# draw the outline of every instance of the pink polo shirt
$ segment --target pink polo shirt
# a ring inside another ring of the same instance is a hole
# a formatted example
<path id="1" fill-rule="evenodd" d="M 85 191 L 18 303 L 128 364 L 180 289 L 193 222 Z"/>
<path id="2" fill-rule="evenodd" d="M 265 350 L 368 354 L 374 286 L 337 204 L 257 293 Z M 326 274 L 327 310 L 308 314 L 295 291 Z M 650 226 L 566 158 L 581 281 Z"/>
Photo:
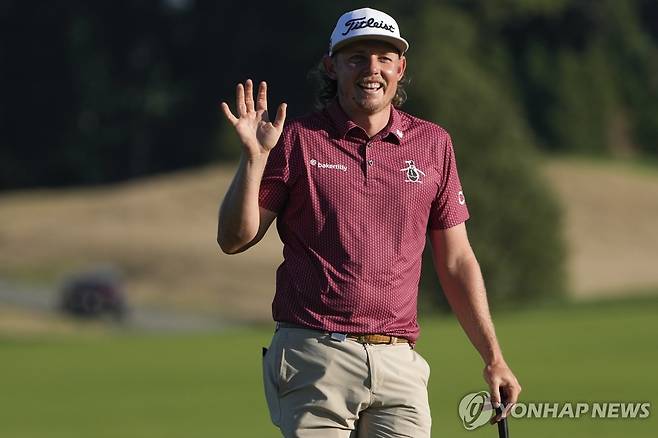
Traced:
<path id="1" fill-rule="evenodd" d="M 351 333 L 377 333 L 405 337 L 414 343 L 418 337 L 417 300 L 422 255 L 428 228 L 445 229 L 464 222 L 469 216 L 457 171 L 453 148 L 448 133 L 437 125 L 392 108 L 389 124 L 370 140 L 365 132 L 349 119 L 335 100 L 326 110 L 288 122 L 277 146 L 271 151 L 260 187 L 259 206 L 277 213 L 277 229 L 283 244 L 284 261 L 277 270 L 275 297 L 272 306 L 274 319 L 321 330 Z"/>

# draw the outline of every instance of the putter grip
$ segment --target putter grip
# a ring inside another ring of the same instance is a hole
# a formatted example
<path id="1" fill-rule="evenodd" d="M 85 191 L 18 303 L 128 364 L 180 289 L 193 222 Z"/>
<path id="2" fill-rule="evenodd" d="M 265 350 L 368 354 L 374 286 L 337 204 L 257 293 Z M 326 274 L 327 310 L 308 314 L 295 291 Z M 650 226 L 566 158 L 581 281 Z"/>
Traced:
<path id="1" fill-rule="evenodd" d="M 508 438 L 509 436 L 507 422 L 507 418 L 502 418 L 497 422 L 499 438 Z M 506 394 L 501 387 L 500 391 L 501 399 L 501 405 L 496 410 L 496 414 L 498 415 L 502 413 L 504 407 L 507 406 L 508 399 Z"/>

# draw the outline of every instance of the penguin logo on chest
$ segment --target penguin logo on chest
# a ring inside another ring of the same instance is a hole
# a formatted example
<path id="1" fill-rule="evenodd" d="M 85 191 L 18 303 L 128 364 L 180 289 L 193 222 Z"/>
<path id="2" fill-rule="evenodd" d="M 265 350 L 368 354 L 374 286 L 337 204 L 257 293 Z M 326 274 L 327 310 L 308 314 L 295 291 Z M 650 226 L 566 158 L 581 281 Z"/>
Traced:
<path id="1" fill-rule="evenodd" d="M 416 167 L 413 160 L 404 160 L 407 167 L 399 170 L 406 173 L 406 177 L 405 182 L 422 183 L 421 177 L 426 176 L 424 172 Z"/>

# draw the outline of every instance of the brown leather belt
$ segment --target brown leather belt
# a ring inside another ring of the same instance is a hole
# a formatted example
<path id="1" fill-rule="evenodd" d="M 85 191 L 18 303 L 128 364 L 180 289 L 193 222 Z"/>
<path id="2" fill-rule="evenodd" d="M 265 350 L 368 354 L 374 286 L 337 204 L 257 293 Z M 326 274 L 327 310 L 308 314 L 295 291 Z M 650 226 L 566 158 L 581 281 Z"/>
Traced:
<path id="1" fill-rule="evenodd" d="M 406 338 L 380 334 L 347 334 L 335 332 L 326 332 L 330 334 L 332 339 L 339 340 L 351 339 L 363 344 L 391 344 L 410 343 Z M 283 322 L 277 322 L 277 327 L 288 328 L 294 328 L 315 330 L 317 329 L 312 329 L 299 325 Z"/>
<path id="2" fill-rule="evenodd" d="M 387 335 L 375 334 L 365 334 L 359 335 L 347 334 L 347 338 L 355 340 L 360 343 L 365 344 L 387 344 L 408 343 L 408 340 L 405 338 Z"/>

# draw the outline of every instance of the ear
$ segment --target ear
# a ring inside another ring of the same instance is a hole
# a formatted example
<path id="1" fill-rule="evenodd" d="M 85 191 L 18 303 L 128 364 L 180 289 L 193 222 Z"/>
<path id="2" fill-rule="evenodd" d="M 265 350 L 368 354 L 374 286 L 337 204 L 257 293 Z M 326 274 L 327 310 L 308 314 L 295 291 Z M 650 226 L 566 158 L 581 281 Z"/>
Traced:
<path id="1" fill-rule="evenodd" d="M 334 60 L 331 56 L 327 55 L 325 55 L 322 60 L 322 62 L 324 66 L 325 72 L 329 78 L 333 80 L 337 80 L 337 75 L 335 69 L 335 65 Z"/>
<path id="2" fill-rule="evenodd" d="M 405 73 L 406 69 L 406 57 L 402 56 L 401 55 L 398 69 L 398 80 L 401 80 Z"/>

